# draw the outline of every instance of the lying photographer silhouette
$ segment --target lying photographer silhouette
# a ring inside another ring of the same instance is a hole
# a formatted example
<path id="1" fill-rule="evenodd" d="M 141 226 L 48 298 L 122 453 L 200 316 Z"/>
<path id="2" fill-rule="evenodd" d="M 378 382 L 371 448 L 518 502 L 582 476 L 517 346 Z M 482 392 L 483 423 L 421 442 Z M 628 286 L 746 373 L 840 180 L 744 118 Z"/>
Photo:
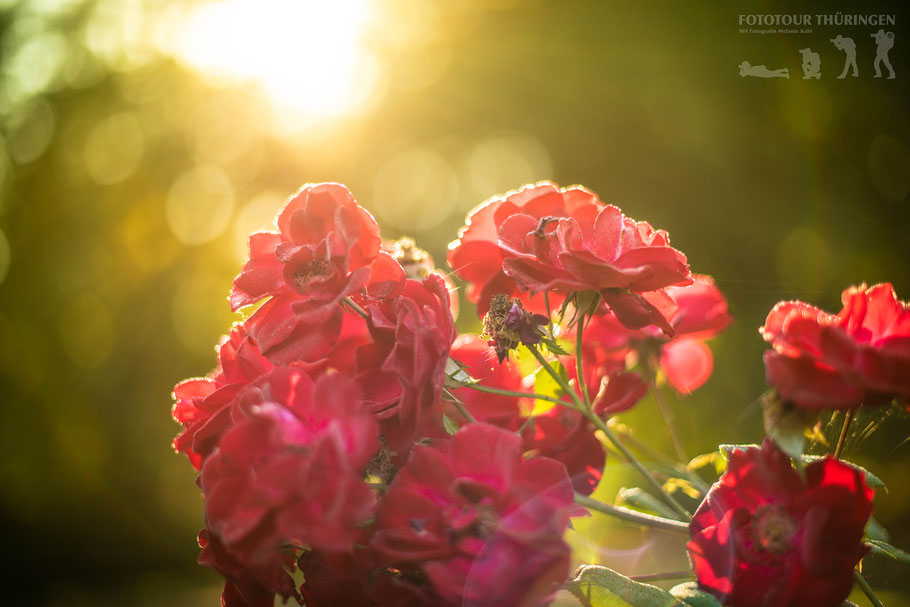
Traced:
<path id="1" fill-rule="evenodd" d="M 799 49 L 802 56 L 802 67 L 804 75 L 803 79 L 820 79 L 821 77 L 820 66 L 821 62 L 819 54 L 811 50 L 811 48 Z"/>
<path id="2" fill-rule="evenodd" d="M 836 78 L 841 79 L 845 78 L 851 66 L 853 78 L 858 76 L 858 68 L 856 60 L 856 45 L 852 38 L 844 37 L 839 34 L 835 38 L 830 40 L 838 50 L 844 51 L 846 56 L 844 68 L 841 74 Z"/>
<path id="3" fill-rule="evenodd" d="M 775 70 L 770 70 L 764 65 L 759 65 L 753 66 L 747 61 L 743 61 L 739 66 L 739 75 L 742 77 L 747 77 L 770 78 L 781 77 L 789 79 L 789 73 L 788 68 L 783 68 Z"/>
<path id="4" fill-rule="evenodd" d="M 874 63 L 875 74 L 874 78 L 881 78 L 880 64 L 884 63 L 890 74 L 887 79 L 895 79 L 895 73 L 893 68 L 890 63 L 888 55 L 894 44 L 894 32 L 885 32 L 882 28 L 876 33 L 870 35 L 875 39 L 877 46 L 877 51 Z"/>

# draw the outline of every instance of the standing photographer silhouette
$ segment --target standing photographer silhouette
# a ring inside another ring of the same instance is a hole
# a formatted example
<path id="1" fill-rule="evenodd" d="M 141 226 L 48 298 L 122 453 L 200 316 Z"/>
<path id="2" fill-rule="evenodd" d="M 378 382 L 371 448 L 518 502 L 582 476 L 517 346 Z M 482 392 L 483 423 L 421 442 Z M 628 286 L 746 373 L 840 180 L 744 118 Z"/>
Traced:
<path id="1" fill-rule="evenodd" d="M 841 74 L 836 78 L 841 79 L 846 77 L 848 70 L 852 67 L 853 77 L 858 77 L 858 69 L 856 59 L 856 45 L 852 38 L 846 37 L 838 34 L 835 39 L 831 39 L 831 41 L 837 49 L 845 52 L 846 56 L 844 68 Z"/>
<path id="2" fill-rule="evenodd" d="M 885 33 L 881 28 L 877 33 L 870 35 L 876 40 L 877 48 L 876 58 L 874 62 L 875 78 L 881 78 L 880 64 L 883 62 L 890 74 L 887 79 L 895 79 L 895 73 L 893 68 L 890 63 L 888 55 L 894 44 L 894 32 L 889 32 Z"/>

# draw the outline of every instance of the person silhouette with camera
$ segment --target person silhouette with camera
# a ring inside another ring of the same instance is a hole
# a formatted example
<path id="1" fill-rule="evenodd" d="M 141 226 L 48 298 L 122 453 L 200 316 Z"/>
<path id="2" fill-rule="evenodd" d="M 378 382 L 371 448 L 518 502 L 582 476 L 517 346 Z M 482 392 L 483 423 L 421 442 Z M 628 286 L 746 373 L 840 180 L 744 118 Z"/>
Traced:
<path id="1" fill-rule="evenodd" d="M 877 46 L 877 51 L 874 63 L 875 74 L 874 78 L 881 78 L 881 72 L 880 66 L 883 62 L 890 74 L 887 79 L 895 79 L 895 73 L 893 68 L 890 63 L 888 55 L 894 44 L 894 32 L 886 32 L 881 28 L 877 33 L 870 35 L 875 39 Z"/>

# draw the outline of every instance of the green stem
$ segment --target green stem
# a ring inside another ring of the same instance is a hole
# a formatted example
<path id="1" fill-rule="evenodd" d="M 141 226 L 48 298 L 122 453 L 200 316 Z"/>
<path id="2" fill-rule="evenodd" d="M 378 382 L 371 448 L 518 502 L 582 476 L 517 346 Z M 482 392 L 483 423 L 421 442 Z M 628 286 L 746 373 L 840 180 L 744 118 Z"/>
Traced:
<path id="1" fill-rule="evenodd" d="M 654 394 L 655 400 L 662 415 L 678 459 L 681 463 L 685 463 L 689 461 L 676 430 L 675 419 L 671 409 L 667 406 L 662 393 L 657 385 L 656 378 L 655 367 L 652 360 L 647 365 L 647 374 L 651 390 Z"/>
<path id="2" fill-rule="evenodd" d="M 628 576 L 632 580 L 640 582 L 650 582 L 667 580 L 686 579 L 692 577 L 692 572 L 687 570 L 685 571 L 680 571 L 657 573 Z"/>
<path id="3" fill-rule="evenodd" d="M 536 347 L 530 347 L 528 348 L 539 363 L 561 388 L 572 400 L 577 409 L 583 412 L 586 410 L 585 406 L 574 389 L 570 386 L 566 380 L 557 373 Z M 556 401 L 564 405 L 568 404 L 563 401 Z"/>
<path id="4" fill-rule="evenodd" d="M 585 316 L 584 312 L 579 312 L 578 320 L 576 326 L 576 342 L 575 357 L 577 382 L 580 386 L 585 403 L 589 410 L 591 402 L 589 395 L 587 385 L 584 379 L 582 359 L 583 355 L 583 338 L 584 320 Z"/>
<path id="5" fill-rule="evenodd" d="M 849 409 L 846 414 L 841 432 L 835 449 L 834 456 L 835 459 L 839 459 L 846 442 L 846 440 L 848 433 L 849 427 L 854 417 L 855 409 Z"/>
<path id="6" fill-rule="evenodd" d="M 689 525 L 685 523 L 612 505 L 602 502 L 576 492 L 575 497 L 575 502 L 582 506 L 620 519 L 628 522 L 674 532 L 685 534 L 689 534 Z"/>
<path id="7" fill-rule="evenodd" d="M 854 576 L 858 584 L 869 600 L 875 607 L 884 607 L 884 606 L 871 587 L 859 571 L 854 570 Z"/>
<path id="8" fill-rule="evenodd" d="M 601 430 L 610 441 L 623 455 L 645 478 L 652 487 L 664 501 L 678 513 L 685 520 L 691 520 L 692 516 L 677 500 L 672 497 L 645 467 L 629 450 L 618 438 L 608 426 L 596 415 L 591 412 L 584 412 L 588 418 L 597 428 Z"/>
<path id="9" fill-rule="evenodd" d="M 628 449 L 593 411 L 586 408 L 576 392 L 552 367 L 539 351 L 535 348 L 529 348 L 532 353 L 541 365 L 557 383 L 572 399 L 576 408 L 598 428 L 603 432 L 610 441 L 623 455 L 645 478 L 670 507 L 686 520 L 691 520 L 691 514 L 670 495 L 664 489 L 645 467 Z"/>
<path id="10" fill-rule="evenodd" d="M 519 398 L 529 398 L 567 405 L 567 402 L 558 398 L 545 395 L 527 392 L 514 391 L 486 386 L 476 383 L 466 384 L 462 387 L 488 393 Z"/>
<path id="11" fill-rule="evenodd" d="M 343 305 L 349 306 L 351 309 L 365 319 L 367 319 L 368 315 L 366 311 L 357 304 L 349 297 L 345 297 L 343 300 Z"/>
<path id="12" fill-rule="evenodd" d="M 456 397 L 446 388 L 444 391 L 446 395 L 451 401 L 455 407 L 464 418 L 470 423 L 477 423 L 477 421 L 460 400 Z"/>
<path id="13" fill-rule="evenodd" d="M 671 467 L 677 468 L 681 465 L 671 457 L 645 443 L 636 437 L 627 429 L 621 425 L 618 427 L 613 426 L 614 431 L 626 442 L 634 448 L 651 458 L 664 464 Z"/>

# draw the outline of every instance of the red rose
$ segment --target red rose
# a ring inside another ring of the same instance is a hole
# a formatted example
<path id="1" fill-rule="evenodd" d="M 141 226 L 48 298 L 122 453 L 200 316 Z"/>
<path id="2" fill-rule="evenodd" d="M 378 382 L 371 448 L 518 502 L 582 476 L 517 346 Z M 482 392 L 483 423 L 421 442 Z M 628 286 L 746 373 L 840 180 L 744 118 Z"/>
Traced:
<path id="1" fill-rule="evenodd" d="M 371 516 L 374 502 L 373 492 L 362 480 L 367 463 L 379 448 L 375 420 L 363 405 L 353 384 L 338 374 L 327 373 L 314 382 L 298 369 L 280 367 L 246 387 L 230 410 L 234 423 L 220 438 L 217 449 L 205 460 L 198 482 L 204 494 L 207 531 L 240 566 L 253 573 L 260 584 L 276 592 L 274 573 L 281 561 L 283 548 L 295 546 L 337 551 L 348 549 L 359 533 L 359 526 Z"/>
<path id="2" fill-rule="evenodd" d="M 173 418 L 184 426 L 184 430 L 173 442 L 174 449 L 179 453 L 186 453 L 195 468 L 199 469 L 204 458 L 214 449 L 221 434 L 231 425 L 229 408 L 233 404 L 238 393 L 245 385 L 272 369 L 273 365 L 261 355 L 257 346 L 250 340 L 248 322 L 234 326 L 229 336 L 219 347 L 219 365 L 207 378 L 192 378 L 175 385 L 173 396 L 175 402 L 172 412 Z"/>
<path id="3" fill-rule="evenodd" d="M 657 290 L 672 285 L 685 285 L 691 282 L 685 255 L 670 247 L 666 232 L 625 217 L 617 207 L 602 203 L 593 192 L 580 187 L 560 189 L 552 183 L 543 182 L 490 200 L 471 212 L 458 240 L 450 244 L 449 261 L 456 273 L 470 283 L 469 298 L 478 302 L 478 312 L 485 313 L 491 298 L 498 293 L 513 294 L 517 291 L 552 292 L 597 291 L 626 325 L 635 328 L 655 324 L 670 332 L 666 319 L 672 311 L 666 297 Z"/>
<path id="4" fill-rule="evenodd" d="M 293 596 L 300 604 L 301 600 L 293 579 L 285 570 L 280 559 L 276 559 L 266 566 L 258 567 L 255 572 L 238 562 L 225 547 L 218 537 L 211 535 L 207 529 L 202 529 L 197 538 L 202 551 L 198 562 L 216 571 L 225 578 L 222 596 L 222 607 L 273 607 L 276 593 L 287 599 Z"/>
<path id="5" fill-rule="evenodd" d="M 603 445 L 594 433 L 593 425 L 578 411 L 555 405 L 554 407 L 537 416 L 526 426 L 521 435 L 523 449 L 533 454 L 557 460 L 565 465 L 574 490 L 585 495 L 591 495 L 602 477 L 606 455 Z M 527 422 L 527 418 L 515 418 L 511 426 L 512 430 L 517 430 Z"/>
<path id="6" fill-rule="evenodd" d="M 426 576 L 441 605 L 541 606 L 568 576 L 570 550 L 561 537 L 566 529 L 573 500 L 571 483 L 562 464 L 546 457 L 523 459 L 519 436 L 488 424 L 472 424 L 460 429 L 450 441 L 441 441 L 438 448 L 416 445 L 405 467 L 399 472 L 377 508 L 377 529 L 371 544 L 384 563 L 402 570 L 417 568 Z"/>
<path id="7" fill-rule="evenodd" d="M 862 472 L 837 460 L 827 458 L 807 464 L 802 477 L 792 466 L 790 459 L 767 438 L 762 447 L 732 451 L 726 472 L 712 488 L 695 515 L 690 527 L 691 539 L 687 545 L 699 586 L 716 596 L 723 604 L 738 607 L 795 607 L 809 605 L 817 607 L 836 607 L 848 596 L 853 584 L 853 569 L 869 549 L 862 542 L 865 525 L 871 513 L 873 492 L 866 484 Z"/>
<path id="8" fill-rule="evenodd" d="M 760 331 L 765 340 L 774 347 L 764 355 L 767 382 L 786 399 L 801 407 L 816 409 L 850 409 L 863 405 L 871 406 L 888 404 L 895 399 L 905 404 L 910 403 L 910 306 L 898 300 L 892 285 L 885 283 L 868 288 L 864 285 L 847 289 L 842 296 L 843 308 L 836 316 L 800 301 L 782 302 L 774 307 Z"/>
<path id="9" fill-rule="evenodd" d="M 368 329 L 373 342 L 357 349 L 355 379 L 362 388 L 365 401 L 380 420 L 382 433 L 388 446 L 401 456 L 405 455 L 424 424 L 424 416 L 434 407 L 438 407 L 445 380 L 445 367 L 456 332 L 450 308 L 447 284 L 438 275 L 430 274 L 421 281 L 408 279 L 399 295 L 393 298 L 378 300 L 362 299 L 368 318 Z"/>
<path id="10" fill-rule="evenodd" d="M 337 304 L 344 298 L 362 289 L 372 280 L 374 285 L 390 277 L 389 268 L 399 265 L 386 253 L 380 253 L 379 229 L 373 217 L 356 202 L 347 188 L 339 184 L 327 183 L 306 186 L 289 199 L 277 218 L 278 232 L 257 232 L 249 238 L 250 258 L 234 281 L 230 301 L 233 311 L 271 296 L 251 319 L 250 330 L 263 355 L 276 364 L 286 364 L 295 360 L 315 360 L 325 355 L 332 346 L 340 329 L 342 312 Z M 398 267 L 401 282 L 405 272 Z"/>
<path id="11" fill-rule="evenodd" d="M 294 291 L 322 299 L 349 287 L 349 283 L 363 280 L 364 273 L 356 271 L 370 264 L 378 255 L 380 244 L 379 229 L 373 217 L 358 204 L 345 186 L 333 183 L 306 185 L 289 199 L 277 217 L 278 232 L 259 232 L 250 236 L 250 258 L 239 275 L 235 279 L 229 302 L 234 310 L 256 302 L 265 297 Z"/>

